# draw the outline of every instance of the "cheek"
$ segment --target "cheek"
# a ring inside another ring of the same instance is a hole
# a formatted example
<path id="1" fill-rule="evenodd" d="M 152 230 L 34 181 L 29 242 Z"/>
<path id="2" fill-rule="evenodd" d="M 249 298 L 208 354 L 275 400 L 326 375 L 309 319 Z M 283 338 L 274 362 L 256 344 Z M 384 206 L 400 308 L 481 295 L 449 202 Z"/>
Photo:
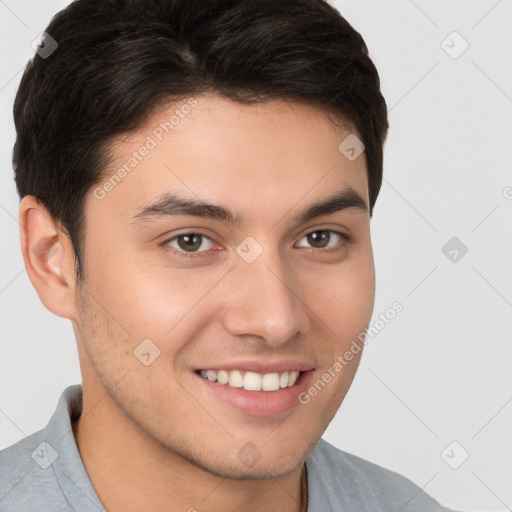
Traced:
<path id="1" fill-rule="evenodd" d="M 178 352 L 186 342 L 179 342 L 193 337 L 196 330 L 207 323 L 209 311 L 205 311 L 204 305 L 208 303 L 208 295 L 226 272 L 226 269 L 200 268 L 171 268 L 163 263 L 136 262 L 135 260 L 120 261 L 106 273 L 97 268 L 87 276 L 92 280 L 91 287 L 96 295 L 102 298 L 102 304 L 111 316 L 117 320 L 130 334 L 130 345 L 136 344 L 148 337 L 163 351 Z M 202 321 L 192 321 L 200 314 Z"/>
<path id="2" fill-rule="evenodd" d="M 366 253 L 358 257 L 351 258 L 351 260 L 329 268 L 312 276 L 302 278 L 299 296 L 304 298 L 304 302 L 323 322 L 332 334 L 342 338 L 345 342 L 355 336 L 368 325 L 372 316 L 375 292 L 375 274 L 371 254 Z"/>

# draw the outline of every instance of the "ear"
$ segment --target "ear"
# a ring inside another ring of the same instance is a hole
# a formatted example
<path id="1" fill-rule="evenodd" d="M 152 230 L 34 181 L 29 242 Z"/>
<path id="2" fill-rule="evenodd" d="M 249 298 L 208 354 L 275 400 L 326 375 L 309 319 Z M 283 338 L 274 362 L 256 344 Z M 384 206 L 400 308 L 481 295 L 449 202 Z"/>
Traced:
<path id="1" fill-rule="evenodd" d="M 57 315 L 65 318 L 74 319 L 76 315 L 75 302 L 75 286 L 74 253 L 68 236 L 62 230 L 43 205 L 33 196 L 25 196 L 20 203 L 19 216 L 21 245 L 25 266 L 29 277 L 40 299 L 47 309 Z"/>

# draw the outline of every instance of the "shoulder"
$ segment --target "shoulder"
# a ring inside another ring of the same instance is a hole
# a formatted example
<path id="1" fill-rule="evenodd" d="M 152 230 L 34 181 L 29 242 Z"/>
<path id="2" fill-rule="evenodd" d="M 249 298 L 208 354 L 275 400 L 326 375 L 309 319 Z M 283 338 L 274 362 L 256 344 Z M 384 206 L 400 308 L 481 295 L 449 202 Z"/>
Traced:
<path id="1" fill-rule="evenodd" d="M 51 462 L 55 455 L 46 441 L 46 429 L 42 429 L 0 452 L 0 512 L 12 512 L 17 511 L 32 512 L 48 510 L 61 512 L 70 510 L 60 492 Z"/>
<path id="2" fill-rule="evenodd" d="M 57 407 L 45 428 L 23 439 L 0 452 L 0 512 L 42 512 L 46 511 L 61 512 L 74 510 L 70 502 L 83 495 L 94 501 L 94 495 L 81 461 L 72 432 L 71 420 L 81 411 L 82 389 L 80 385 L 73 385 L 65 389 L 58 402 Z"/>
<path id="3" fill-rule="evenodd" d="M 324 503 L 327 495 L 328 505 L 334 509 L 338 508 L 344 510 L 343 506 L 357 506 L 360 511 L 374 511 L 429 512 L 450 512 L 431 497 L 414 483 L 402 475 L 354 455 L 338 449 L 321 438 L 317 445 L 307 460 L 308 475 L 317 489 L 311 489 L 314 499 L 318 491 L 322 492 Z"/>

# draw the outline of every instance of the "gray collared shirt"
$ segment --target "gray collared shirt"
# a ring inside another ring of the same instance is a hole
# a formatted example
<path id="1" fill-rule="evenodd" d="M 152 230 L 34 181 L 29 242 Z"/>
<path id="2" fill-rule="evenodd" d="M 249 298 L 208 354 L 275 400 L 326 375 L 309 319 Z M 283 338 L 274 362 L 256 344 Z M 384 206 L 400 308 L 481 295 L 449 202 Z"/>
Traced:
<path id="1" fill-rule="evenodd" d="M 82 404 L 82 386 L 73 384 L 63 392 L 54 413 L 46 427 L 0 452 L 0 512 L 90 512 L 106 512 L 92 485 L 82 461 L 73 435 L 72 424 L 81 414 Z M 309 499 L 308 512 L 449 512 L 408 479 L 396 473 L 338 449 L 321 439 L 306 460 Z"/>

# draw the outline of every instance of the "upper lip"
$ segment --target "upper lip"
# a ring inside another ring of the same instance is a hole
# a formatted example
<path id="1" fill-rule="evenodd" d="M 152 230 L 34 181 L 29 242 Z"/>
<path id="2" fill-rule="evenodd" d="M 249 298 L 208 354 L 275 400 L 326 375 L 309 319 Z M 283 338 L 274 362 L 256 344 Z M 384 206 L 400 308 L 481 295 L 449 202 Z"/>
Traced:
<path id="1" fill-rule="evenodd" d="M 195 368 L 197 370 L 225 370 L 223 371 L 239 370 L 263 374 L 288 372 L 293 371 L 307 371 L 312 370 L 316 367 L 310 360 L 300 359 L 276 359 L 269 361 L 251 359 L 247 359 L 214 364 L 210 363 L 202 367 Z"/>

